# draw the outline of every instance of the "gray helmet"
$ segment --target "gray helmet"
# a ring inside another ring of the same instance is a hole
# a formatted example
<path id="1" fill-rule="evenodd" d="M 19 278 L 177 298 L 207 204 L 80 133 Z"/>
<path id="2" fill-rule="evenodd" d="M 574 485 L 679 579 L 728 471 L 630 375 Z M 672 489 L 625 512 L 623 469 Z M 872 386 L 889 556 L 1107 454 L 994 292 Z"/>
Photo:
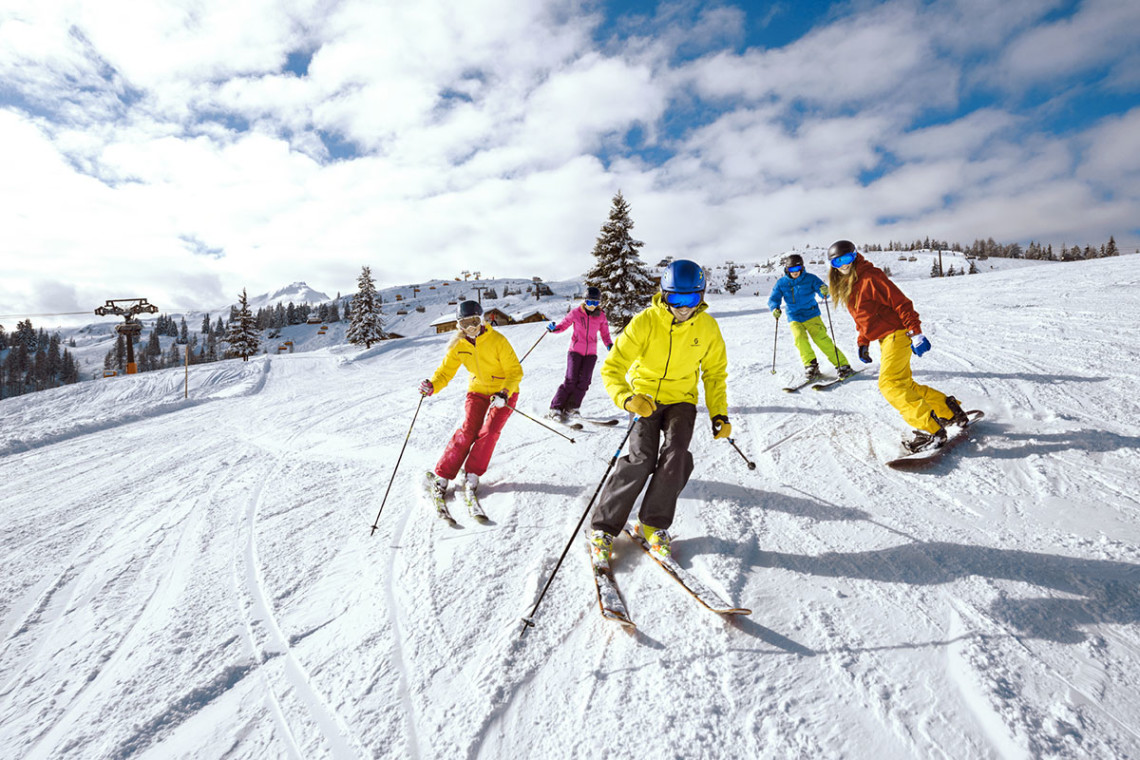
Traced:
<path id="1" fill-rule="evenodd" d="M 851 241 L 845 240 L 839 240 L 832 244 L 828 251 L 828 256 L 829 260 L 849 253 L 853 253 L 857 252 L 856 246 Z"/>
<path id="2" fill-rule="evenodd" d="M 804 262 L 802 256 L 798 254 L 789 254 L 782 259 L 781 262 L 786 275 L 789 267 L 794 266 L 804 266 Z"/>

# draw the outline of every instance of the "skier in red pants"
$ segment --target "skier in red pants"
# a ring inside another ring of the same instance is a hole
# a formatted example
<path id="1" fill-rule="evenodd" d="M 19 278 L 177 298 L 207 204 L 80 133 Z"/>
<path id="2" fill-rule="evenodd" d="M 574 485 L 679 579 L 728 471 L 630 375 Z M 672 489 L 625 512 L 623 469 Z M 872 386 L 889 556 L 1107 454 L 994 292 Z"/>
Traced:
<path id="1" fill-rule="evenodd" d="M 480 476 L 485 473 L 502 430 L 516 402 L 523 371 L 515 353 L 508 340 L 483 321 L 481 305 L 475 301 L 464 301 L 457 306 L 457 334 L 449 345 L 446 356 L 430 379 L 423 380 L 418 390 L 426 397 L 440 391 L 452 380 L 461 364 L 466 368 L 470 376 L 462 421 L 448 443 L 434 470 L 427 473 L 425 484 L 431 497 L 438 505 L 445 498 L 449 481 L 456 479 L 462 467 L 464 474 L 464 486 L 472 495 L 476 492 Z"/>

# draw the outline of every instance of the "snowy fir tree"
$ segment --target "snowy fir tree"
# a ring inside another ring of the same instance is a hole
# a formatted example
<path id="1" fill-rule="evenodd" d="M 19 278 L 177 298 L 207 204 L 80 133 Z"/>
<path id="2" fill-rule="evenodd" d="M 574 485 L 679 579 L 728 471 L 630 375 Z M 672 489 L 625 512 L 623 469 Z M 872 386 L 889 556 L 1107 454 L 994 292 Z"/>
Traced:
<path id="1" fill-rule="evenodd" d="M 249 308 L 246 291 L 243 287 L 234 316 L 230 321 L 229 330 L 224 340 L 229 345 L 228 356 L 241 356 L 244 361 L 248 361 L 249 356 L 256 354 L 260 346 L 260 340 L 257 332 L 255 319 Z"/>
<path id="2" fill-rule="evenodd" d="M 741 286 L 739 282 L 736 270 L 735 265 L 730 265 L 726 278 L 724 289 L 730 294 L 733 295 L 740 290 Z"/>
<path id="3" fill-rule="evenodd" d="M 364 266 L 358 280 L 358 291 L 352 300 L 351 321 L 346 336 L 349 342 L 357 345 L 363 344 L 367 349 L 374 343 L 384 339 L 383 326 L 383 317 L 380 309 L 377 291 L 369 267 Z"/>
<path id="4" fill-rule="evenodd" d="M 602 227 L 592 252 L 597 261 L 585 277 L 586 285 L 598 287 L 603 293 L 602 305 L 612 326 L 618 331 L 622 330 L 635 314 L 647 306 L 657 289 L 638 253 L 644 242 L 632 238 L 630 234 L 634 226 L 629 214 L 630 208 L 620 191 L 614 196 L 608 220 Z"/>

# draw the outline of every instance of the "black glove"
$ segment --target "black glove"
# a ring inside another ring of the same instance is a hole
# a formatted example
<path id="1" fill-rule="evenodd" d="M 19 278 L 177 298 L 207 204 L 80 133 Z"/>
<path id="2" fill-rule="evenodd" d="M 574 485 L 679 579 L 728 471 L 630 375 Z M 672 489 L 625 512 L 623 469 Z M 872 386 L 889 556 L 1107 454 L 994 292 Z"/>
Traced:
<path id="1" fill-rule="evenodd" d="M 871 363 L 872 359 L 870 354 L 868 345 L 858 345 L 858 355 L 860 360 L 865 363 Z"/>
<path id="2" fill-rule="evenodd" d="M 490 404 L 492 408 L 500 408 L 506 406 L 509 399 L 508 394 L 506 390 L 501 390 L 498 392 L 491 395 Z"/>

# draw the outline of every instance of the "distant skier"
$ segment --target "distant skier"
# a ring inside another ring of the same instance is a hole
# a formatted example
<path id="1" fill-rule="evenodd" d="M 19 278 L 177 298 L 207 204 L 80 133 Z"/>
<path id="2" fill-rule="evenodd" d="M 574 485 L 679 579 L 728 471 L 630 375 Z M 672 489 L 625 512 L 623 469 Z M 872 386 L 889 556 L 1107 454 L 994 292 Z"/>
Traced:
<path id="1" fill-rule="evenodd" d="M 864 363 L 872 362 L 869 347 L 870 341 L 878 341 L 880 346 L 879 389 L 886 400 L 900 412 L 906 422 L 915 429 L 903 445 L 908 451 L 917 452 L 942 446 L 947 440 L 945 426 L 968 424 L 968 418 L 956 399 L 930 387 L 915 383 L 910 368 L 911 355 L 921 356 L 931 348 L 930 341 L 922 334 L 920 319 L 911 302 L 889 278 L 861 255 L 851 241 L 839 240 L 831 246 L 828 253 L 830 264 L 830 290 L 838 305 L 846 306 L 857 326 L 859 358 Z"/>
<path id="2" fill-rule="evenodd" d="M 598 287 L 590 286 L 581 305 L 573 309 L 558 323 L 551 321 L 546 328 L 551 332 L 558 333 L 572 327 L 571 344 L 568 352 L 565 377 L 551 401 L 548 417 L 564 422 L 579 416 L 579 408 L 590 385 L 597 358 L 597 341 L 599 337 L 609 350 L 612 346 L 607 317 L 600 306 L 602 294 Z"/>
<path id="3" fill-rule="evenodd" d="M 421 382 L 418 390 L 426 397 L 443 390 L 455 375 L 461 363 L 470 375 L 462 422 L 452 436 L 434 469 L 426 474 L 426 487 L 438 506 L 446 496 L 449 481 L 456 479 L 462 467 L 465 473 L 464 486 L 473 495 L 478 487 L 479 477 L 485 473 L 502 430 L 512 411 L 507 405 L 515 406 L 523 371 L 515 352 L 506 338 L 482 320 L 483 309 L 478 302 L 469 300 L 457 305 L 457 333 L 448 346 L 446 355 L 432 377 Z"/>
<path id="4" fill-rule="evenodd" d="M 608 569 L 613 538 L 623 527 L 639 495 L 648 482 L 634 528 L 659 556 L 669 556 L 671 548 L 667 529 L 671 527 L 678 498 L 693 469 L 693 459 L 688 449 L 695 423 L 698 397 L 698 378 L 702 381 L 714 438 L 726 438 L 731 434 L 726 399 L 727 354 L 719 327 L 703 300 L 706 279 L 702 268 L 690 260 L 671 261 L 661 280 L 661 292 L 653 297 L 651 305 L 635 316 L 616 340 L 600 371 L 606 390 L 616 405 L 637 416 L 625 456 L 621 457 L 605 485 L 591 517 L 590 552 L 596 566 Z"/>
<path id="5" fill-rule="evenodd" d="M 768 306 L 777 321 L 783 312 L 781 308 L 786 303 L 788 324 L 805 370 L 805 381 L 809 382 L 822 377 L 817 359 L 809 342 L 809 337 L 835 367 L 839 378 L 844 379 L 854 373 L 846 358 L 833 343 L 822 320 L 816 297 L 828 298 L 829 288 L 821 279 L 805 270 L 803 259 L 799 254 L 789 254 L 782 260 L 785 276 L 776 281 L 768 300 Z"/>

